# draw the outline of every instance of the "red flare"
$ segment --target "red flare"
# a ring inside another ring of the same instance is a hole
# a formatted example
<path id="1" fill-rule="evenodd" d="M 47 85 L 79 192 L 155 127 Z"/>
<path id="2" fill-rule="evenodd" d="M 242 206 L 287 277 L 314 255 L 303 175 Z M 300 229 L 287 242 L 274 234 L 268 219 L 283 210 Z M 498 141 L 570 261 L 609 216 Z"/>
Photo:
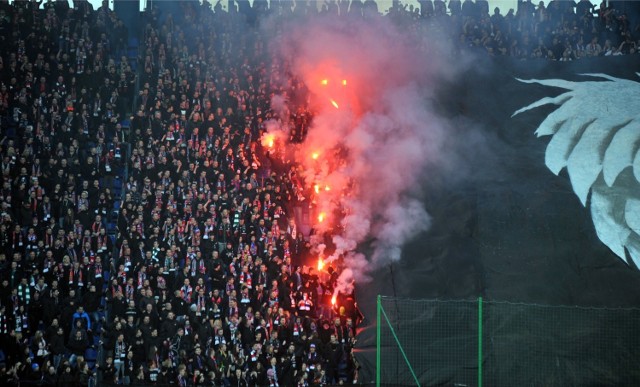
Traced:
<path id="1" fill-rule="evenodd" d="M 265 134 L 262 138 L 262 145 L 267 147 L 269 148 L 273 148 L 275 139 L 275 135 L 273 134 Z"/>

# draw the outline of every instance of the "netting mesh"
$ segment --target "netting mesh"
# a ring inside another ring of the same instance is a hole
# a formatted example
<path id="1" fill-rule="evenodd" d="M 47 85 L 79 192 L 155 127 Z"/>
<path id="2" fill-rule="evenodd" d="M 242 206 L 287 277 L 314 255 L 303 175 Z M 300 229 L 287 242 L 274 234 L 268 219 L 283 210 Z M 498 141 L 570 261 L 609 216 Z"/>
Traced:
<path id="1" fill-rule="evenodd" d="M 640 335 L 636 332 L 640 326 L 640 308 L 619 309 L 591 308 L 496 302 L 421 300 L 398 299 L 382 297 L 380 303 L 379 346 L 379 383 L 388 385 L 529 386 L 586 386 L 590 385 L 631 386 L 640 385 Z"/>
<path id="2" fill-rule="evenodd" d="M 485 385 L 511 385 L 515 384 L 535 386 L 577 386 L 596 385 L 629 386 L 640 384 L 640 367 L 636 366 L 640 351 L 640 336 L 637 331 L 640 326 L 640 309 L 609 309 L 488 302 L 484 304 L 484 347 L 486 355 L 484 362 Z"/>
<path id="3" fill-rule="evenodd" d="M 417 384 L 404 359 L 392 331 L 394 331 L 418 380 L 424 385 L 456 384 L 473 386 L 477 378 L 477 340 L 478 334 L 476 302 L 468 301 L 445 302 L 434 300 L 414 300 L 381 298 L 382 309 L 390 321 L 382 318 L 380 328 L 380 376 L 383 384 L 412 385 Z"/>

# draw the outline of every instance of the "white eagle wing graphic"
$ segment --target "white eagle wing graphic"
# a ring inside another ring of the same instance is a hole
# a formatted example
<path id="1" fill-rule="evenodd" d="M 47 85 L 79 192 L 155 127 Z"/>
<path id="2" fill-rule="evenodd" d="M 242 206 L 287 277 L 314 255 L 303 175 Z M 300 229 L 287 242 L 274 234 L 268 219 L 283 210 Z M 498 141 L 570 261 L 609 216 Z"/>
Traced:
<path id="1" fill-rule="evenodd" d="M 563 168 L 567 168 L 574 192 L 585 207 L 589 206 L 597 235 L 601 241 L 625 262 L 640 267 L 640 83 L 603 74 L 582 74 L 589 77 L 600 78 L 596 81 L 574 82 L 556 79 L 538 80 L 518 80 L 522 82 L 561 88 L 567 91 L 556 97 L 543 98 L 515 112 L 512 116 L 546 105 L 552 104 L 560 106 L 545 118 L 536 131 L 537 136 L 552 136 L 545 153 L 545 164 L 557 176 Z"/>

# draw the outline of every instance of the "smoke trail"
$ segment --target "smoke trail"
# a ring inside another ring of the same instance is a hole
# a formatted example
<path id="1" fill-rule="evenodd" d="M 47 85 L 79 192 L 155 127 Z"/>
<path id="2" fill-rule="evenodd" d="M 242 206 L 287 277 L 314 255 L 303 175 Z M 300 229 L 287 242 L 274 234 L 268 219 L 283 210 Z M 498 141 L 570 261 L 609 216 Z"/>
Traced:
<path id="1" fill-rule="evenodd" d="M 400 259 L 402 245 L 430 227 L 430 218 L 421 202 L 419 184 L 444 156 L 441 150 L 445 141 L 445 124 L 433 111 L 430 102 L 433 86 L 445 73 L 443 64 L 417 53 L 407 34 L 400 33 L 387 19 L 339 21 L 327 18 L 310 20 L 285 26 L 277 47 L 285 61 L 290 62 L 292 78 L 303 80 L 311 95 L 310 104 L 315 113 L 313 124 L 304 143 L 298 150 L 295 160 L 301 164 L 305 183 L 314 188 L 314 199 L 319 215 L 315 227 L 321 231 L 333 230 L 336 252 L 326 260 L 334 260 L 341 256 L 346 267 L 339 278 L 339 290 L 349 290 L 353 281 L 365 281 L 371 269 Z M 373 238 L 373 254 L 368 258 L 356 251 L 358 244 Z M 337 234 L 333 227 L 338 221 L 340 225 Z"/>

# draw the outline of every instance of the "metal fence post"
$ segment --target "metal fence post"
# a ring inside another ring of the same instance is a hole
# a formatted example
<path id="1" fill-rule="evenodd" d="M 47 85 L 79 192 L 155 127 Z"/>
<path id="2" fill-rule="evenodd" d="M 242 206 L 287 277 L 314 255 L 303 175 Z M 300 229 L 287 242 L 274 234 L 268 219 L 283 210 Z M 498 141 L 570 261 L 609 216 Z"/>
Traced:
<path id="1" fill-rule="evenodd" d="M 377 295 L 377 315 L 376 338 L 376 387 L 380 387 L 381 379 L 381 307 L 382 309 L 381 302 L 381 295 Z"/>
<path id="2" fill-rule="evenodd" d="M 483 358 L 482 349 L 483 324 L 483 301 L 481 296 L 478 299 L 478 387 L 482 387 L 482 363 L 483 365 L 482 356 Z"/>

